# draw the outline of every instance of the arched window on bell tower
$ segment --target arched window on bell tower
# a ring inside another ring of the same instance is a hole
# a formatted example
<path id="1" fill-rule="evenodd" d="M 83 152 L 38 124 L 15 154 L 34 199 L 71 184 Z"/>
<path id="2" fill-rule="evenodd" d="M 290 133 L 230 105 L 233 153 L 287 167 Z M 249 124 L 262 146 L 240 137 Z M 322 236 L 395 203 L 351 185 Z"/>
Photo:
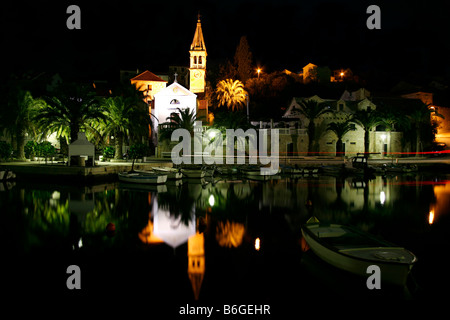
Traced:
<path id="1" fill-rule="evenodd" d="M 194 65 L 198 64 L 197 63 L 197 56 L 194 56 Z"/>

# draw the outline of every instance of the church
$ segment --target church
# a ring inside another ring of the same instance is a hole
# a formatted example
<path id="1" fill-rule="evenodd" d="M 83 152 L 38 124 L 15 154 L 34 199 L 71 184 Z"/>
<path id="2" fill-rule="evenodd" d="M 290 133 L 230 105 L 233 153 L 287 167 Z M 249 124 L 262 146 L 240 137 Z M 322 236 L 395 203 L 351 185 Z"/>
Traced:
<path id="1" fill-rule="evenodd" d="M 130 80 L 132 83 L 140 84 L 140 90 L 144 91 L 146 97 L 146 101 L 149 106 L 149 111 L 152 115 L 153 128 L 158 132 L 158 126 L 165 122 L 170 115 L 177 112 L 177 108 L 195 110 L 196 118 L 207 119 L 208 113 L 208 104 L 205 98 L 206 76 L 206 61 L 207 53 L 199 14 L 193 40 L 189 52 L 190 57 L 189 64 L 189 88 L 184 88 L 177 80 L 178 73 L 174 73 L 174 82 L 168 86 L 166 82 L 149 71 L 146 71 Z M 153 135 L 153 142 L 157 146 L 157 135 Z"/>

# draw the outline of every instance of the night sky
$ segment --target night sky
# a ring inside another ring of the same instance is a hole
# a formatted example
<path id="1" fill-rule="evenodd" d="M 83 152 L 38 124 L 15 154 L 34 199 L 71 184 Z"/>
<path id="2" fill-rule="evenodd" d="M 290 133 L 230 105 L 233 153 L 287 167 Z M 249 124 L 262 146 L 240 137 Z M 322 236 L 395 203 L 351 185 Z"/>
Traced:
<path id="1" fill-rule="evenodd" d="M 28 70 L 58 72 L 85 79 L 97 79 L 118 77 L 120 69 L 147 69 L 153 72 L 167 72 L 170 65 L 188 65 L 190 44 L 194 34 L 198 11 L 202 16 L 202 24 L 208 55 L 208 66 L 212 67 L 228 59 L 232 59 L 240 37 L 246 34 L 254 59 L 254 63 L 264 67 L 267 72 L 286 69 L 297 72 L 309 62 L 334 69 L 347 67 L 362 75 L 380 73 L 403 77 L 427 78 L 450 76 L 449 53 L 449 24 L 446 20 L 448 11 L 436 1 L 364 1 L 348 0 L 344 1 L 258 0 L 201 1 L 189 0 L 158 1 L 150 0 L 142 1 L 130 0 L 126 1 L 34 1 L 2 3 L 0 14 L 3 74 L 18 73 Z M 81 30 L 68 30 L 66 26 L 66 9 L 72 3 L 81 7 Z M 377 4 L 381 9 L 381 30 L 368 30 L 366 26 L 367 15 L 366 10 L 370 4 Z"/>

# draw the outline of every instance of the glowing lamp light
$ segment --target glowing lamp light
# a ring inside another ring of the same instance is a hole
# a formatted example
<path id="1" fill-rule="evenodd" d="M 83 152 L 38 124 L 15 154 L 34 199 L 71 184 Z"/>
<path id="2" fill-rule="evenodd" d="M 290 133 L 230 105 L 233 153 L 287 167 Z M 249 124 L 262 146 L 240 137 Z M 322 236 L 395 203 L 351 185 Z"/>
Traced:
<path id="1" fill-rule="evenodd" d="M 380 203 L 383 205 L 384 204 L 386 199 L 385 193 L 386 192 L 382 191 L 380 193 Z"/>
<path id="2" fill-rule="evenodd" d="M 340 75 L 341 77 L 344 76 L 344 72 L 341 72 Z"/>
<path id="3" fill-rule="evenodd" d="M 428 222 L 430 225 L 433 224 L 434 218 L 434 210 L 432 210 L 429 212 L 428 221 Z"/>
<path id="4" fill-rule="evenodd" d="M 260 249 L 260 239 L 259 237 L 255 239 L 255 250 L 259 251 Z"/>
<path id="5" fill-rule="evenodd" d="M 210 195 L 209 199 L 208 200 L 210 206 L 213 207 L 215 203 L 215 200 L 213 195 Z"/>

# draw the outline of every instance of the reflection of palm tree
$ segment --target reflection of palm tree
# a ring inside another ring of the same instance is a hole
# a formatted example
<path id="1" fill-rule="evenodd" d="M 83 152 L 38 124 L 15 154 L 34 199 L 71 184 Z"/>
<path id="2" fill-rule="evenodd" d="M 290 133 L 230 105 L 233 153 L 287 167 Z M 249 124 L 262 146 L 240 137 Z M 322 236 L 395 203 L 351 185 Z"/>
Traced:
<path id="1" fill-rule="evenodd" d="M 225 80 L 221 80 L 218 84 L 216 90 L 217 95 L 219 102 L 219 106 L 226 106 L 232 109 L 232 111 L 237 110 L 243 107 L 247 98 L 246 95 L 246 91 L 244 90 L 244 86 L 242 82 L 238 80 L 233 81 L 232 79 L 227 79 Z"/>
<path id="2" fill-rule="evenodd" d="M 159 208 L 169 211 L 170 215 L 177 219 L 180 219 L 180 222 L 187 226 L 191 222 L 192 218 L 193 209 L 195 206 L 195 199 L 190 196 L 188 187 L 182 186 L 181 188 L 177 188 L 175 194 L 170 192 L 160 193 L 157 194 L 157 200 Z"/>

